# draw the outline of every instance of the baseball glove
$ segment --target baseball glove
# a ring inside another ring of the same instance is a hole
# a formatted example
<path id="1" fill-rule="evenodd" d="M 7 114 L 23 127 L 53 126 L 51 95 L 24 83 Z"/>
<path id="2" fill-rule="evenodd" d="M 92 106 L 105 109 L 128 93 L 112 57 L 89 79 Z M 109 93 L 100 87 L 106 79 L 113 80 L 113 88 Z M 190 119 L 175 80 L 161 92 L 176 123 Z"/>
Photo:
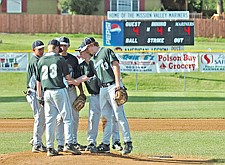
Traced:
<path id="1" fill-rule="evenodd" d="M 126 91 L 127 90 L 124 86 L 123 89 L 121 86 L 120 88 L 116 88 L 115 93 L 115 100 L 118 106 L 122 105 L 127 102 L 128 98 L 128 95 Z"/>
<path id="2" fill-rule="evenodd" d="M 75 110 L 80 111 L 85 105 L 86 99 L 86 95 L 84 94 L 80 94 L 75 100 L 72 105 Z"/>

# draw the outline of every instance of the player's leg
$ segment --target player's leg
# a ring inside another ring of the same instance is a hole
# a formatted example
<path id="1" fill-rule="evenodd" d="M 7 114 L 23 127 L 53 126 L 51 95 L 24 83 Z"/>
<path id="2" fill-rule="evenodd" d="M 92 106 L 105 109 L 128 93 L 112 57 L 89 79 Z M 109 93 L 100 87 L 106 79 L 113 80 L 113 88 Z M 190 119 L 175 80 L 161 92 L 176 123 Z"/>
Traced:
<path id="1" fill-rule="evenodd" d="M 73 125 L 73 143 L 77 149 L 82 150 L 80 151 L 84 151 L 86 147 L 87 146 L 84 146 L 78 143 L 77 132 L 78 134 L 79 118 L 79 111 L 75 110 L 72 105 L 72 109 Z M 70 101 L 71 106 L 77 97 L 76 87 L 74 86 L 72 86 L 67 89 Z"/>
<path id="2" fill-rule="evenodd" d="M 26 96 L 27 100 L 30 104 L 31 108 L 33 112 L 34 122 L 33 131 L 32 146 L 33 144 L 32 151 L 32 152 L 36 153 L 37 152 L 46 152 L 46 147 L 43 145 L 42 140 L 42 136 L 44 132 L 45 128 L 45 120 L 44 111 L 43 107 L 39 104 L 37 100 L 35 91 L 32 91 L 28 93 L 30 94 Z"/>
<path id="3" fill-rule="evenodd" d="M 120 127 L 121 127 L 123 138 L 125 145 L 124 149 L 122 153 L 125 154 L 127 154 L 131 152 L 133 147 L 132 146 L 132 141 L 130 133 L 129 123 L 128 122 L 124 111 L 124 107 L 123 105 L 119 106 L 116 103 L 114 99 L 115 95 L 115 86 L 112 87 L 114 88 L 109 89 L 109 93 L 111 101 L 111 105 L 113 109 L 114 113 L 115 116 L 118 121 Z"/>
<path id="4" fill-rule="evenodd" d="M 91 150 L 91 152 L 105 153 L 109 153 L 110 151 L 110 139 L 112 130 L 111 129 L 112 109 L 108 101 L 108 97 L 109 99 L 107 88 L 101 88 L 100 91 L 99 97 L 100 103 L 101 115 L 101 119 L 103 127 L 103 136 L 102 143 L 95 149 L 97 150 Z"/>
<path id="5" fill-rule="evenodd" d="M 62 152 L 64 148 L 64 142 L 65 144 L 64 139 L 64 125 L 62 117 L 59 113 L 57 116 L 56 123 L 56 138 L 58 145 L 57 151 L 60 152 Z"/>
<path id="6" fill-rule="evenodd" d="M 77 143 L 77 133 L 78 129 L 79 117 L 79 112 L 75 112 L 76 110 L 75 111 L 73 107 L 72 108 L 73 125 L 73 143 Z M 75 86 L 72 86 L 68 88 L 67 89 L 69 97 L 70 102 L 71 106 L 77 97 L 77 94 Z"/>
<path id="7" fill-rule="evenodd" d="M 58 103 L 57 107 L 59 112 L 61 115 L 63 119 L 64 125 L 65 141 L 66 145 L 64 147 L 64 151 L 66 152 L 70 152 L 74 154 L 81 154 L 81 152 L 74 147 L 73 142 L 73 125 L 72 110 L 72 106 L 71 106 L 69 97 L 66 88 L 61 89 L 57 90 L 57 93 L 53 96 L 55 101 L 56 102 Z"/>
<path id="8" fill-rule="evenodd" d="M 112 120 L 112 148 L 117 150 L 118 151 L 122 151 L 123 149 L 122 145 L 121 147 L 120 136 L 118 122 L 114 114 L 114 113 L 113 111 Z"/>
<path id="9" fill-rule="evenodd" d="M 99 95 L 93 95 L 93 93 L 90 97 L 89 108 L 88 127 L 88 137 L 87 139 L 89 143 L 86 149 L 88 152 L 93 146 L 94 148 L 97 144 L 96 140 L 98 133 L 98 129 L 101 113 L 99 102 Z"/>
<path id="10" fill-rule="evenodd" d="M 55 132 L 56 118 L 58 114 L 57 106 L 55 104 L 55 100 L 52 99 L 52 95 L 54 91 L 48 90 L 46 90 L 44 96 L 45 103 L 44 107 L 45 111 L 46 127 L 46 139 L 47 155 L 50 156 L 54 156 L 59 154 L 57 153 L 59 152 L 55 151 L 54 146 Z"/>

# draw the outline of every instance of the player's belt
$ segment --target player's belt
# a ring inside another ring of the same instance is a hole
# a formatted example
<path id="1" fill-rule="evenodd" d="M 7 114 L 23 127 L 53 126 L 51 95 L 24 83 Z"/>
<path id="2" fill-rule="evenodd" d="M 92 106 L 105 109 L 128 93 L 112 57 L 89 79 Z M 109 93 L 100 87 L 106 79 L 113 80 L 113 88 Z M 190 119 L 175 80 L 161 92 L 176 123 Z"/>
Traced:
<path id="1" fill-rule="evenodd" d="M 115 82 L 116 81 L 111 81 L 113 82 L 103 83 L 102 82 L 101 87 L 107 87 L 114 84 Z"/>

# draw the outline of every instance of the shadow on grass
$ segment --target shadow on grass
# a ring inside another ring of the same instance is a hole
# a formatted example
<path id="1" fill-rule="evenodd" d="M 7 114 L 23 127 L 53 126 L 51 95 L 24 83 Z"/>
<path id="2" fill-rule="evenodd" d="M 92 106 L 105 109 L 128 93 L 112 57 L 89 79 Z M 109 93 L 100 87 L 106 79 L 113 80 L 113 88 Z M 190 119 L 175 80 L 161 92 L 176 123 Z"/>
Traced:
<path id="1" fill-rule="evenodd" d="M 213 162 L 211 163 L 225 163 L 225 159 L 213 159 L 209 161 Z"/>
<path id="2" fill-rule="evenodd" d="M 143 96 L 130 96 L 129 95 L 128 102 L 160 102 L 175 101 L 173 102 L 182 101 L 225 101 L 225 98 L 221 97 L 174 97 L 168 96 L 170 97 L 162 96 Z M 0 102 L 26 102 L 26 100 L 25 96 L 14 96 L 10 97 L 0 97 Z M 89 95 L 88 97 L 87 102 L 89 102 Z"/>
<path id="3" fill-rule="evenodd" d="M 187 79 L 198 80 L 199 81 L 203 80 L 207 81 L 220 82 L 225 82 L 225 80 L 212 79 L 206 78 L 200 78 L 194 77 L 186 76 Z M 185 79 L 184 78 L 184 76 L 180 75 L 179 74 L 179 78 Z"/>
<path id="4" fill-rule="evenodd" d="M 175 101 L 175 102 L 180 101 L 225 101 L 225 98 L 221 97 L 173 97 L 169 96 L 171 97 L 158 96 L 154 97 L 155 96 L 148 97 L 150 96 L 129 96 L 128 101 L 129 102 L 160 102 Z"/>
<path id="5" fill-rule="evenodd" d="M 160 163 L 165 164 L 163 163 L 170 164 L 211 164 L 216 162 L 213 160 L 202 160 L 186 159 L 179 159 L 171 157 L 172 158 L 152 158 L 150 157 L 148 158 L 141 156 L 125 155 L 125 156 L 114 153 L 100 154 L 87 153 L 87 155 L 93 156 L 97 155 L 98 156 L 108 156 L 112 157 L 119 158 L 126 160 L 132 160 L 136 162 L 143 162 L 156 163 Z"/>
<path id="6" fill-rule="evenodd" d="M 0 97 L 0 102 L 27 102 L 25 96 L 10 96 L 8 97 Z"/>

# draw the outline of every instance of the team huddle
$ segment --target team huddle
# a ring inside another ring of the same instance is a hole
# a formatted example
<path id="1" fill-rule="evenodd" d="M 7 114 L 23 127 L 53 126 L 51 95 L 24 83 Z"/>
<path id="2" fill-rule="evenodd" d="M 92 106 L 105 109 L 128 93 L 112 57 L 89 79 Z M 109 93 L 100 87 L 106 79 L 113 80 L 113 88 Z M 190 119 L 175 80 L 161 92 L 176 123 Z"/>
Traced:
<path id="1" fill-rule="evenodd" d="M 120 77 L 120 70 L 119 61 L 115 54 L 111 49 L 99 46 L 93 37 L 88 37 L 84 39 L 78 50 L 83 61 L 79 63 L 78 58 L 67 52 L 70 45 L 70 39 L 64 36 L 57 39 L 50 40 L 48 44 L 48 51 L 44 55 L 44 43 L 39 40 L 33 42 L 32 47 L 34 54 L 30 59 L 27 71 L 27 87 L 26 96 L 27 100 L 30 104 L 33 111 L 34 121 L 33 136 L 30 142 L 32 146 L 32 153 L 47 152 L 47 156 L 55 156 L 62 152 L 68 152 L 77 155 L 82 154 L 82 151 L 89 151 L 92 153 L 110 153 L 110 140 L 112 135 L 112 148 L 120 152 L 124 155 L 130 153 L 133 148 L 129 125 L 124 112 L 124 100 L 119 99 L 121 95 L 126 96 L 126 91 Z M 88 129 L 87 133 L 88 146 L 80 145 L 77 138 L 79 119 L 79 111 L 84 105 L 78 104 L 74 105 L 78 98 L 84 98 L 84 103 L 86 98 L 83 89 L 83 82 L 90 96 L 89 103 Z M 98 127 L 101 118 L 103 129 L 103 135 L 101 144 L 97 145 Z M 124 148 L 121 144 L 119 129 L 121 129 L 124 143 Z M 46 131 L 46 147 L 43 143 L 41 138 Z M 54 149 L 54 140 L 56 139 L 58 146 Z"/>

